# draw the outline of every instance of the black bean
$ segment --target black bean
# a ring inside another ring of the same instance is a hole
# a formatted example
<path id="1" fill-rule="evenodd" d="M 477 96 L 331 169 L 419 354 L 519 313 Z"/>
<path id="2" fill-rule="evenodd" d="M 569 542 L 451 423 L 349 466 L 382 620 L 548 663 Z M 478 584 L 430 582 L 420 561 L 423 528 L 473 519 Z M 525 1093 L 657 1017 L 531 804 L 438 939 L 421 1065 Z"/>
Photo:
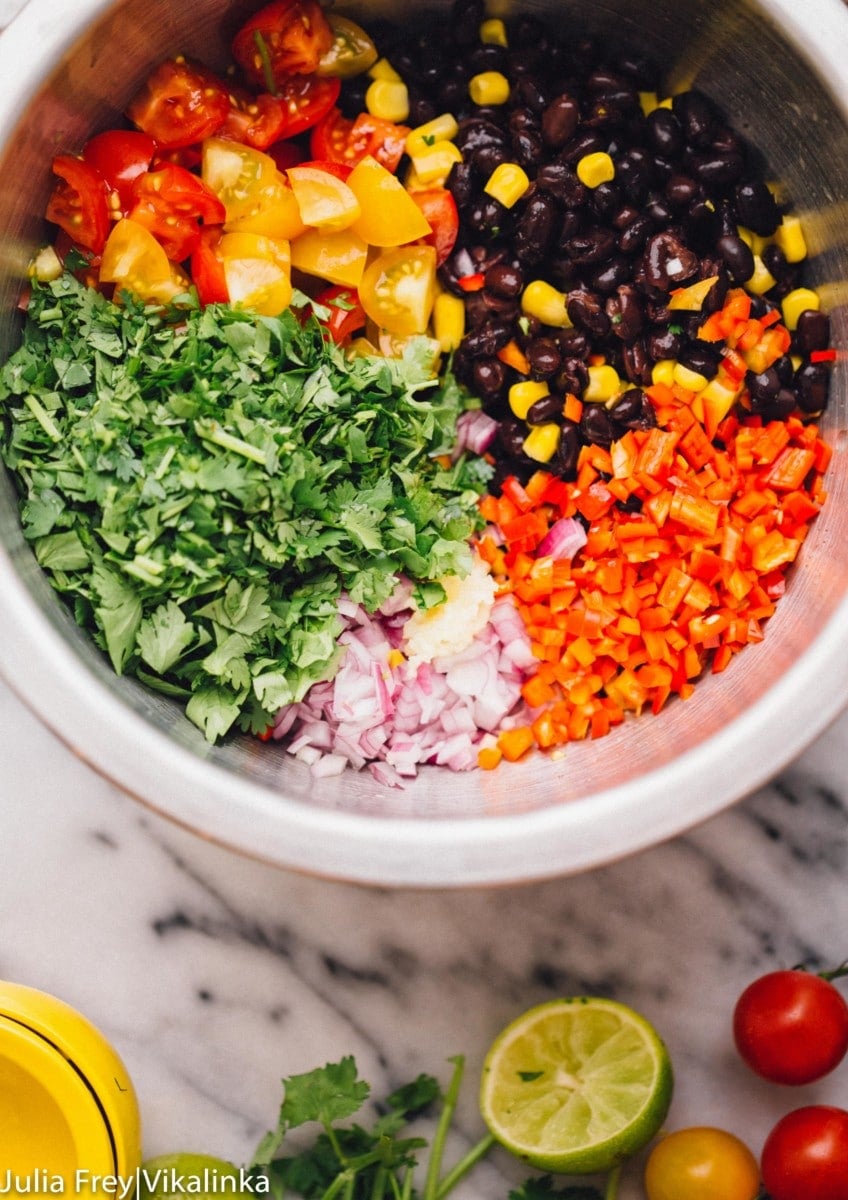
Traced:
<path id="1" fill-rule="evenodd" d="M 580 266 L 593 266 L 604 262 L 610 255 L 615 245 L 615 235 L 611 230 L 595 227 L 578 234 L 566 241 L 563 248 L 574 263 Z"/>
<path id="2" fill-rule="evenodd" d="M 702 193 L 701 185 L 689 175 L 676 171 L 665 184 L 664 193 L 670 204 L 677 208 L 686 208 Z"/>
<path id="3" fill-rule="evenodd" d="M 544 190 L 555 197 L 568 210 L 580 208 L 586 202 L 588 190 L 578 178 L 574 170 L 564 162 L 551 162 L 541 166 L 536 173 L 535 182 L 537 188 Z"/>
<path id="4" fill-rule="evenodd" d="M 764 237 L 772 236 L 777 228 L 781 219 L 779 208 L 771 191 L 762 180 L 741 182 L 735 189 L 735 201 L 739 222 L 756 233 Z"/>
<path id="5" fill-rule="evenodd" d="M 609 297 L 606 302 L 606 312 L 610 320 L 613 332 L 622 342 L 631 342 L 642 333 L 644 322 L 644 313 L 637 289 L 631 284 L 624 284 L 617 287 L 615 295 Z"/>
<path id="6" fill-rule="evenodd" d="M 595 218 L 605 223 L 611 221 L 612 216 L 621 206 L 622 200 L 619 188 L 613 182 L 603 182 L 593 189 L 590 189 L 589 200 L 590 209 Z"/>
<path id="7" fill-rule="evenodd" d="M 470 163 L 464 161 L 460 163 L 455 163 L 452 167 L 447 180 L 447 185 L 461 213 L 472 202 L 474 197 L 476 184 L 473 169 Z"/>
<path id="8" fill-rule="evenodd" d="M 620 435 L 620 430 L 614 419 L 602 404 L 592 403 L 585 405 L 580 422 L 580 432 L 587 443 L 608 446 Z"/>
<path id="9" fill-rule="evenodd" d="M 506 149 L 507 141 L 507 135 L 503 129 L 493 121 L 478 117 L 471 117 L 460 122 L 458 131 L 455 139 L 455 143 L 465 157 L 471 155 L 477 150 L 485 146 L 500 146 Z"/>
<path id="10" fill-rule="evenodd" d="M 463 347 L 467 354 L 473 358 L 485 356 L 490 357 L 495 355 L 497 351 L 507 344 L 512 338 L 512 326 L 507 322 L 493 320 L 467 334 L 463 340 Z"/>
<path id="11" fill-rule="evenodd" d="M 625 254 L 634 254 L 643 248 L 648 237 L 654 229 L 653 221 L 646 215 L 640 215 L 621 232 L 617 241 L 618 249 Z"/>
<path id="12" fill-rule="evenodd" d="M 655 228 L 664 227 L 671 221 L 674 215 L 674 209 L 665 196 L 658 192 L 652 192 L 644 204 L 644 211 L 646 215 L 652 222 Z"/>
<path id="13" fill-rule="evenodd" d="M 675 327 L 666 326 L 653 329 L 647 339 L 647 350 L 653 361 L 659 361 L 665 359 L 677 359 L 683 345 L 683 334 Z"/>
<path id="14" fill-rule="evenodd" d="M 473 360 L 473 381 L 475 392 L 485 401 L 493 401 L 501 395 L 505 385 L 507 372 L 504 364 L 496 357 L 484 357 Z"/>
<path id="15" fill-rule="evenodd" d="M 662 291 L 668 291 L 690 279 L 698 272 L 698 257 L 672 232 L 666 231 L 655 234 L 649 239 L 643 257 L 646 279 L 651 286 Z"/>
<path id="16" fill-rule="evenodd" d="M 527 428 L 524 422 L 512 417 L 507 417 L 500 422 L 497 433 L 497 439 L 508 457 L 515 458 L 524 458 L 524 441 L 527 435 Z"/>
<path id="17" fill-rule="evenodd" d="M 690 146 L 703 147 L 709 145 L 719 125 L 717 112 L 711 101 L 702 93 L 692 90 L 675 95 L 672 100 L 672 111 L 680 123 L 685 140 Z"/>
<path id="18" fill-rule="evenodd" d="M 654 160 L 648 152 L 638 146 L 630 149 L 616 159 L 616 178 L 628 199 L 637 203 L 642 202 L 655 182 Z"/>
<path id="19" fill-rule="evenodd" d="M 721 353 L 713 345 L 698 338 L 683 345 L 678 356 L 680 362 L 688 368 L 708 378 L 712 378 L 717 371 Z"/>
<path id="20" fill-rule="evenodd" d="M 530 264 L 535 264 L 542 261 L 553 243 L 558 228 L 558 211 L 555 201 L 546 192 L 535 192 L 523 207 L 517 217 L 514 232 L 514 249 L 517 256 L 521 261 Z"/>
<path id="21" fill-rule="evenodd" d="M 509 225 L 509 211 L 494 198 L 483 195 L 467 209 L 465 214 L 468 225 L 477 234 L 494 238 L 502 236 L 507 232 Z"/>
<path id="22" fill-rule="evenodd" d="M 507 65 L 508 59 L 507 49 L 496 44 L 490 43 L 486 44 L 478 44 L 467 58 L 469 70 L 472 75 L 489 71 L 503 72 Z"/>
<path id="23" fill-rule="evenodd" d="M 485 274 L 485 289 L 499 297 L 507 299 L 514 299 L 521 295 L 524 285 L 524 278 L 519 266 L 506 263 L 496 263 L 488 268 Z"/>
<path id="24" fill-rule="evenodd" d="M 646 126 L 648 143 L 660 156 L 670 159 L 675 159 L 682 153 L 685 143 L 685 138 L 679 121 L 674 113 L 668 108 L 658 107 L 647 116 Z"/>
<path id="25" fill-rule="evenodd" d="M 588 356 L 590 349 L 589 341 L 584 331 L 572 327 L 558 331 L 556 335 L 556 342 L 564 359 L 584 359 Z"/>
<path id="26" fill-rule="evenodd" d="M 641 388 L 632 388 L 625 391 L 612 407 L 610 411 L 616 422 L 625 429 L 646 429 L 655 427 L 657 423 L 655 410 L 648 397 Z"/>
<path id="27" fill-rule="evenodd" d="M 514 161 L 518 162 L 525 170 L 535 169 L 536 164 L 542 156 L 543 148 L 541 134 L 529 130 L 513 133 L 511 141 Z"/>
<path id="28" fill-rule="evenodd" d="M 716 248 L 721 256 L 732 279 L 738 283 L 742 283 L 750 279 L 754 272 L 755 266 L 753 251 L 737 234 L 724 234 L 716 244 Z"/>
<path id="29" fill-rule="evenodd" d="M 630 382 L 643 386 L 648 386 L 652 381 L 652 362 L 647 350 L 644 338 L 636 338 L 635 340 L 622 346 L 621 357 L 625 375 Z"/>
<path id="30" fill-rule="evenodd" d="M 546 145 L 552 149 L 557 150 L 564 146 L 573 135 L 579 122 L 580 115 L 578 102 L 569 94 L 561 94 L 549 103 L 542 112 L 541 123 L 542 136 Z"/>
<path id="31" fill-rule="evenodd" d="M 554 394 L 549 394 L 534 402 L 530 407 L 526 416 L 527 423 L 531 425 L 539 425 L 553 422 L 557 417 L 561 415 L 563 403 L 562 398 Z"/>
<path id="32" fill-rule="evenodd" d="M 745 165 L 744 160 L 740 155 L 730 151 L 711 151 L 691 156 L 689 163 L 690 170 L 697 180 L 706 187 L 712 189 L 724 189 L 734 184 L 741 178 Z"/>
<path id="33" fill-rule="evenodd" d="M 782 386 L 780 377 L 778 372 L 773 366 L 760 373 L 748 372 L 745 377 L 745 384 L 752 400 L 758 403 L 769 402 L 778 394 Z"/>
<path id="34" fill-rule="evenodd" d="M 825 364 L 808 362 L 800 366 L 795 375 L 795 389 L 798 405 L 805 413 L 817 413 L 824 410 L 827 405 L 829 388 L 829 370 Z"/>
<path id="35" fill-rule="evenodd" d="M 801 353 L 807 355 L 812 351 L 828 348 L 830 341 L 830 322 L 828 316 L 823 312 L 812 309 L 807 309 L 802 312 L 798 318 L 794 337 L 796 346 Z"/>
<path id="36" fill-rule="evenodd" d="M 566 479 L 575 477 L 581 442 L 579 427 L 573 422 L 563 421 L 558 447 L 549 465 L 558 475 Z"/>
<path id="37" fill-rule="evenodd" d="M 555 339 L 551 337 L 537 337 L 528 341 L 524 348 L 525 354 L 530 364 L 531 376 L 535 379 L 547 379 L 552 377 L 559 371 L 562 361 L 562 352 Z"/>
<path id="38" fill-rule="evenodd" d="M 578 289 L 569 293 L 566 305 L 567 314 L 573 325 L 584 331 L 591 336 L 598 338 L 605 338 L 610 331 L 611 323 L 600 297 L 586 290 Z"/>
<path id="39" fill-rule="evenodd" d="M 623 256 L 613 256 L 591 274 L 588 280 L 589 285 L 595 290 L 605 295 L 609 294 L 631 280 L 633 273 L 631 260 Z"/>
<path id="40" fill-rule="evenodd" d="M 515 102 L 524 106 L 539 117 L 547 105 L 547 98 L 538 78 L 524 75 L 517 82 L 514 89 L 513 98 Z"/>
<path id="41" fill-rule="evenodd" d="M 607 140 L 601 131 L 586 128 L 578 131 L 561 149 L 559 155 L 559 161 L 567 163 L 576 163 L 582 158 L 590 153 L 606 150 Z"/>
<path id="42" fill-rule="evenodd" d="M 582 394 L 589 382 L 588 368 L 585 362 L 578 358 L 569 358 L 564 361 L 563 366 L 555 380 L 556 389 L 563 393 L 571 393 L 578 396 Z"/>

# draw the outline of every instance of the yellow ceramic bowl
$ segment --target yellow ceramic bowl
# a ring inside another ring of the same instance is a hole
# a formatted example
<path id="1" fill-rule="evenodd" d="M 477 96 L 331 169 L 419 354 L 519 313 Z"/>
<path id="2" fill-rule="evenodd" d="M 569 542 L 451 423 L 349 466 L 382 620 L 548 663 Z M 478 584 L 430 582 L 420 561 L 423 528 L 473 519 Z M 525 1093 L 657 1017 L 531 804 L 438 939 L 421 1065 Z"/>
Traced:
<path id="1" fill-rule="evenodd" d="M 133 1181 L 141 1160 L 140 1120 L 136 1096 L 127 1071 L 115 1050 L 89 1021 L 65 1002 L 35 989 L 0 980 L 0 1186 L 6 1186 L 7 1178 L 11 1190 L 84 1196 L 104 1193 L 104 1177 L 111 1176 L 119 1181 Z"/>

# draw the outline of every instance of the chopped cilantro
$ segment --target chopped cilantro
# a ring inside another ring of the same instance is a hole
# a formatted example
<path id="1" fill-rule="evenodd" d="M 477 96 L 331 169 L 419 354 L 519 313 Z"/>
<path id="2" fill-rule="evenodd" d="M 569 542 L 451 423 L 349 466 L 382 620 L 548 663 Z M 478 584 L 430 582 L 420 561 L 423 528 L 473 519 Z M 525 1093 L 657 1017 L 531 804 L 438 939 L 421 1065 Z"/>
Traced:
<path id="1" fill-rule="evenodd" d="M 413 342 L 403 359 L 349 358 L 323 338 L 317 320 L 298 321 L 290 312 L 271 319 L 219 306 L 163 314 L 130 300 L 118 306 L 67 273 L 51 283 L 34 285 L 21 345 L 0 370 L 1 455 L 18 483 L 23 527 L 39 562 L 119 673 L 133 674 L 165 694 L 184 698 L 187 714 L 213 742 L 235 727 L 264 729 L 281 705 L 302 698 L 311 685 L 332 675 L 337 665 L 338 597 L 343 591 L 373 612 L 405 575 L 424 593 L 442 574 L 466 572 L 470 563 L 469 539 L 478 525 L 476 501 L 489 475 L 483 459 L 450 459 L 457 419 L 468 399 L 450 375 L 433 378 L 425 340 Z"/>

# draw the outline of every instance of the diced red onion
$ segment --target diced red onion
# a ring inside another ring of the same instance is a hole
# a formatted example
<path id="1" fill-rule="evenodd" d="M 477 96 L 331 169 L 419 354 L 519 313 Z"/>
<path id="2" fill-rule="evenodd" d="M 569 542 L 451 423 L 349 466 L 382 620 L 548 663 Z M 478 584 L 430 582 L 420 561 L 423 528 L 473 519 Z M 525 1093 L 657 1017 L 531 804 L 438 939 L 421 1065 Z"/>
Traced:
<path id="1" fill-rule="evenodd" d="M 554 523 L 539 544 L 537 551 L 537 557 L 550 557 L 556 560 L 570 559 L 587 543 L 587 536 L 586 531 L 580 521 L 574 518 L 561 518 Z"/>

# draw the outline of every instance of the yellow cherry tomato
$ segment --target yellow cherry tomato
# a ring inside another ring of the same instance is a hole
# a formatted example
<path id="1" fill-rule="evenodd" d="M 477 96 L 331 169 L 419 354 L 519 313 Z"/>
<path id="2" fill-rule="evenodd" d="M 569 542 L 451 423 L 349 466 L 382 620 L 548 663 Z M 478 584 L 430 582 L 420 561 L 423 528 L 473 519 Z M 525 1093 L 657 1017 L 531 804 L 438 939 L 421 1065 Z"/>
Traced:
<path id="1" fill-rule="evenodd" d="M 356 196 L 361 208 L 361 215 L 350 227 L 370 245 L 384 248 L 401 246 L 432 234 L 432 230 L 420 207 L 412 198 L 401 181 L 374 158 L 367 156 L 355 165 L 347 180 L 347 185 Z"/>
<path id="2" fill-rule="evenodd" d="M 733 1134 L 717 1128 L 702 1126 L 687 1128 L 667 1134 L 653 1148 L 646 1165 L 644 1179 L 648 1200 L 755 1200 L 760 1193 L 760 1176 L 757 1161 L 746 1145 Z"/>
<path id="3" fill-rule="evenodd" d="M 436 253 L 433 246 L 399 246 L 382 252 L 366 269 L 359 286 L 360 301 L 366 314 L 375 325 L 391 334 L 406 337 L 426 333 L 436 294 Z"/>
<path id="4" fill-rule="evenodd" d="M 182 270 L 170 262 L 163 248 L 150 231 L 140 224 L 128 218 L 122 218 L 113 227 L 103 249 L 99 275 L 103 282 L 112 283 L 149 303 L 167 304 L 190 287 L 190 281 Z"/>
<path id="5" fill-rule="evenodd" d="M 202 178 L 226 208 L 225 230 L 258 234 L 277 238 L 290 239 L 299 235 L 305 228 L 295 196 L 285 175 L 280 172 L 271 157 L 246 145 L 221 138 L 209 138 L 202 147 Z"/>
<path id="6" fill-rule="evenodd" d="M 254 234 L 237 232 L 223 234 L 218 247 L 230 302 L 235 306 L 246 308 L 266 316 L 277 316 L 290 304 L 292 296 L 290 249 L 287 241 Z"/>
<path id="7" fill-rule="evenodd" d="M 367 244 L 349 229 L 334 233 L 316 229 L 309 229 L 291 242 L 291 255 L 292 267 L 306 274 L 338 285 L 358 287 L 366 265 L 368 250 Z"/>
<path id="8" fill-rule="evenodd" d="M 349 78 L 360 74 L 372 67 L 378 57 L 378 52 L 373 41 L 361 26 L 348 18 L 329 11 L 326 16 L 333 34 L 333 43 L 320 59 L 316 73 L 320 76 L 333 76 L 341 78 Z"/>
<path id="9" fill-rule="evenodd" d="M 287 175 L 299 208 L 301 217 L 305 225 L 336 232 L 349 228 L 361 215 L 361 205 L 355 193 L 341 178 L 329 171 L 310 165 L 290 167 Z"/>

